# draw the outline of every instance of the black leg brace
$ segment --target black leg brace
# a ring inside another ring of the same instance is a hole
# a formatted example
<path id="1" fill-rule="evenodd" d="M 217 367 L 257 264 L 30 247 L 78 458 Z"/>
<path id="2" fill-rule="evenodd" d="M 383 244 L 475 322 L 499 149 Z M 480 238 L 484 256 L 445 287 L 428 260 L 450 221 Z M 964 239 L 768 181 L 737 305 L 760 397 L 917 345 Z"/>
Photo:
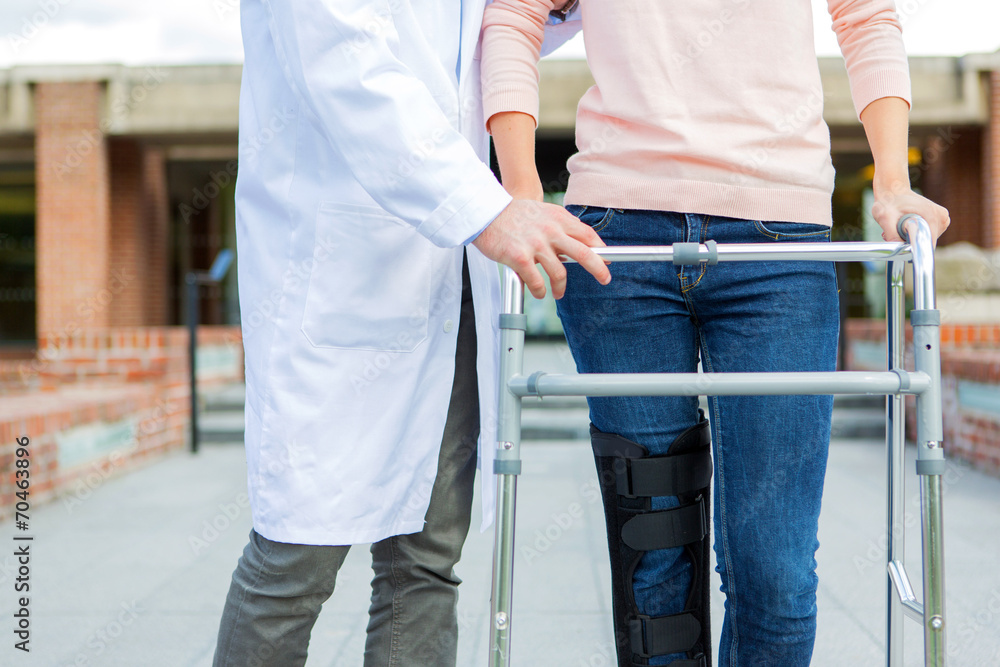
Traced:
<path id="1" fill-rule="evenodd" d="M 711 641 L 709 608 L 710 536 L 710 484 L 712 473 L 709 424 L 700 410 L 699 422 L 678 436 L 663 456 L 650 456 L 646 447 L 614 434 L 604 433 L 591 426 L 592 441 L 605 509 L 612 571 L 613 612 L 619 667 L 647 666 L 649 657 L 674 653 L 687 653 L 688 659 L 671 661 L 670 667 L 711 667 Z M 692 584 L 683 613 L 659 617 L 641 615 L 634 600 L 633 575 L 644 551 L 680 546 L 692 565 Z M 678 496 L 681 504 L 676 508 L 651 511 L 651 497 Z"/>

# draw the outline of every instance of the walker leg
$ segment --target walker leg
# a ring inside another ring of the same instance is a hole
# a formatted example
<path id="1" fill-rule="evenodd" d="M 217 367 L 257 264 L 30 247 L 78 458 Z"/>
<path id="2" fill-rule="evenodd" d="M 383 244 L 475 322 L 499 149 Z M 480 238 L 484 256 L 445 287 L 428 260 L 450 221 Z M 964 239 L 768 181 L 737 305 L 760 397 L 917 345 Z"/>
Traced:
<path id="1" fill-rule="evenodd" d="M 915 310 L 911 316 L 914 320 L 915 370 L 927 372 L 933 379 L 929 389 L 917 397 L 916 409 L 918 428 L 917 473 L 920 479 L 923 573 L 923 613 L 925 660 L 926 667 L 942 667 L 945 663 L 945 636 L 942 492 L 942 477 L 946 467 L 943 449 L 942 407 L 940 387 L 939 329 L 937 310 Z"/>
<path id="2" fill-rule="evenodd" d="M 945 631 L 941 478 L 947 465 L 944 456 L 940 364 L 940 314 L 936 307 L 934 276 L 933 241 L 928 224 L 917 216 L 907 215 L 897 225 L 910 243 L 913 257 L 914 308 L 912 312 L 914 365 L 916 371 L 926 373 L 931 379 L 928 389 L 917 396 L 917 473 L 920 479 L 921 499 L 923 575 L 923 619 L 925 662 L 926 667 L 942 667 L 945 663 Z"/>
<path id="3" fill-rule="evenodd" d="M 510 659 L 516 490 L 517 477 L 521 471 L 520 449 L 521 435 L 521 399 L 510 391 L 509 380 L 522 373 L 524 340 L 526 321 L 523 311 L 524 287 L 517 274 L 507 266 L 503 268 L 502 295 L 503 307 L 499 325 L 501 346 L 498 403 L 498 442 L 493 470 L 497 477 L 497 488 L 493 572 L 490 625 L 491 633 L 489 667 L 509 667 Z"/>
<path id="4" fill-rule="evenodd" d="M 945 663 L 944 593 L 943 578 L 944 567 L 943 560 L 942 512 L 941 495 L 941 474 L 921 476 L 922 529 L 924 572 L 923 584 L 924 590 L 924 626 L 925 664 L 929 667 L 942 667 Z"/>
<path id="5" fill-rule="evenodd" d="M 497 510 L 495 532 L 495 548 L 493 565 L 492 610 L 490 621 L 492 635 L 489 667 L 506 667 L 510 665 L 510 627 L 511 615 L 515 517 L 516 475 L 498 475 L 497 488 Z"/>
<path id="6" fill-rule="evenodd" d="M 886 554 L 886 667 L 903 667 L 903 652 L 904 608 L 893 577 L 895 567 L 897 575 L 903 571 L 905 541 L 904 536 L 905 481 L 904 472 L 905 422 L 905 405 L 903 395 L 888 395 L 886 404 L 887 418 L 886 434 L 887 516 L 888 546 Z M 887 264 L 887 346 L 889 370 L 904 370 L 904 327 L 905 323 L 904 300 L 904 284 L 905 262 L 895 261 Z"/>
<path id="7" fill-rule="evenodd" d="M 943 556 L 942 478 L 946 464 L 943 453 L 939 358 L 936 353 L 939 343 L 939 326 L 934 325 L 914 325 L 914 336 L 917 370 L 926 370 L 934 379 L 929 390 L 917 398 L 918 443 L 917 470 L 920 482 L 923 571 L 923 612 L 925 663 L 926 667 L 942 667 L 945 663 L 944 569 Z"/>

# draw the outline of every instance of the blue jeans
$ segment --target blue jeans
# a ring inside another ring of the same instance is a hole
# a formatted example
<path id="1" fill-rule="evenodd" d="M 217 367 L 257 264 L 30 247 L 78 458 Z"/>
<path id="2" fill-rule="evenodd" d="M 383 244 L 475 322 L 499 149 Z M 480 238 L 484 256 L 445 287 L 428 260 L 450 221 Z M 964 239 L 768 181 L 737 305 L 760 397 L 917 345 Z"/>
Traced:
<path id="1" fill-rule="evenodd" d="M 711 266 L 675 266 L 669 263 L 612 263 L 613 282 L 603 288 L 577 265 L 570 265 L 566 295 L 557 304 L 579 372 L 695 372 L 700 358 L 706 372 L 833 371 L 836 365 L 839 321 L 835 271 L 830 262 L 726 262 Z M 718 662 L 721 667 L 773 666 L 804 667 L 810 663 L 816 630 L 816 560 L 818 523 L 829 442 L 832 411 L 832 396 L 709 396 L 714 466 L 714 522 L 716 561 L 727 603 Z M 811 224 L 751 221 L 692 214 L 569 206 L 569 211 L 594 228 L 608 245 L 665 245 L 679 242 L 758 243 L 776 241 L 829 241 L 829 228 Z M 663 454 L 677 435 L 698 421 L 696 397 L 608 397 L 589 399 L 591 419 L 600 431 L 618 434 L 646 446 L 652 455 Z M 636 603 L 644 614 L 658 616 L 683 612 L 691 580 L 691 564 L 681 548 L 646 551 L 633 576 Z M 676 497 L 653 498 L 654 510 L 677 505 Z M 683 654 L 650 659 L 651 665 L 665 665 Z"/>

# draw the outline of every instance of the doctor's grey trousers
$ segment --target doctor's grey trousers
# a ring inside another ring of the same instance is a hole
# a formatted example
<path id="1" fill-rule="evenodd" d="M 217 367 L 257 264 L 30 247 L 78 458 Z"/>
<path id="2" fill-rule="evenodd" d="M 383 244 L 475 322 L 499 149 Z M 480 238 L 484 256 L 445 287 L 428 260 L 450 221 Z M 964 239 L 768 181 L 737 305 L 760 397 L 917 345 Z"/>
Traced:
<path id="1" fill-rule="evenodd" d="M 437 471 L 424 528 L 420 533 L 389 537 L 371 546 L 374 575 L 364 660 L 365 667 L 455 667 L 457 642 L 457 587 L 460 581 L 453 570 L 469 530 L 479 428 L 475 322 L 467 263 L 463 268 L 463 290 L 454 382 Z M 306 660 L 310 634 L 323 603 L 333 594 L 337 574 L 351 546 L 320 546 L 277 543 L 253 532 L 235 570 L 223 613 L 214 661 L 214 667 L 300 667 Z"/>

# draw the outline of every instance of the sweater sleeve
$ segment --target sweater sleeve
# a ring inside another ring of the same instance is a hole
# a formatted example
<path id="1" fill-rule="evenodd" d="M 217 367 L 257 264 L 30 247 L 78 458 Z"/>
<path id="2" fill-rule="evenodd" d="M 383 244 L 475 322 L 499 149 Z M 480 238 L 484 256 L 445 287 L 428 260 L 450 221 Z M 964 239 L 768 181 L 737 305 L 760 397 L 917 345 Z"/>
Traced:
<path id="1" fill-rule="evenodd" d="M 562 4 L 559 0 L 496 0 L 486 7 L 484 18 L 481 67 L 484 116 L 487 123 L 495 113 L 515 111 L 531 115 L 537 127 L 539 107 L 538 80 L 538 62 L 545 33 L 545 25 L 551 10 Z"/>
<path id="2" fill-rule="evenodd" d="M 833 21 L 833 29 L 836 34 L 847 68 L 855 110 L 859 117 L 862 111 L 875 100 L 886 97 L 899 97 L 911 105 L 911 90 L 908 63 L 902 39 L 902 29 L 893 0 L 828 0 L 828 8 Z"/>

